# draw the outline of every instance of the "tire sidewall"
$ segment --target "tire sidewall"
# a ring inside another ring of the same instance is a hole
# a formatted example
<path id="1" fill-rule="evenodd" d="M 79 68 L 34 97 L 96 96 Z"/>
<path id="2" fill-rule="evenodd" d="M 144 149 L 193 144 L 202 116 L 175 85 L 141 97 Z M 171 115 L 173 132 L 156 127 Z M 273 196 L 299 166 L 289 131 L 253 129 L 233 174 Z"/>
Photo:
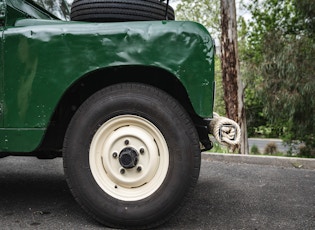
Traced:
<path id="1" fill-rule="evenodd" d="M 65 169 L 68 174 L 68 182 L 73 189 L 72 191 L 83 207 L 101 222 L 115 223 L 122 222 L 131 226 L 139 224 L 139 220 L 144 224 L 167 218 L 173 211 L 179 207 L 181 202 L 195 182 L 199 175 L 198 156 L 196 159 L 197 146 L 198 140 L 190 140 L 191 134 L 185 133 L 192 128 L 182 123 L 189 118 L 174 100 L 160 92 L 150 87 L 142 86 L 136 89 L 126 85 L 122 87 L 112 87 L 102 90 L 94 95 L 85 103 L 78 110 L 69 127 L 65 151 L 67 164 Z M 165 180 L 157 191 L 148 197 L 144 199 L 136 201 L 122 201 L 111 197 L 100 188 L 92 175 L 89 163 L 89 149 L 94 135 L 100 126 L 110 119 L 117 116 L 126 114 L 139 116 L 146 119 L 155 125 L 163 135 L 167 143 L 169 151 L 169 168 Z M 129 87 L 130 92 L 126 92 Z"/>

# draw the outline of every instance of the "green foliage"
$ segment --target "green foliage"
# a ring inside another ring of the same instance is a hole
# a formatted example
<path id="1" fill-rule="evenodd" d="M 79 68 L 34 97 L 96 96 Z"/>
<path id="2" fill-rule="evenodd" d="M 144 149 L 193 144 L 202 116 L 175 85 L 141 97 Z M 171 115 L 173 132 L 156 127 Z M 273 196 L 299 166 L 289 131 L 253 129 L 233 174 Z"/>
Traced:
<path id="1" fill-rule="evenodd" d="M 258 90 L 262 88 L 263 79 L 259 72 L 259 59 L 261 59 L 261 55 L 251 43 L 250 44 L 251 40 L 249 38 L 251 34 L 247 23 L 243 17 L 238 17 L 238 42 L 239 54 L 240 66 L 242 77 L 245 87 L 245 96 L 244 101 L 246 110 L 247 130 L 249 137 L 254 136 L 260 135 L 266 137 L 270 137 L 271 133 L 269 128 L 267 129 L 266 125 L 268 121 L 263 111 L 264 106 L 264 102 L 260 95 Z"/>
<path id="2" fill-rule="evenodd" d="M 214 142 L 213 143 L 213 148 L 208 152 L 219 153 L 229 153 L 229 151 L 227 147 L 219 144 L 220 143 Z"/>
<path id="3" fill-rule="evenodd" d="M 265 107 L 265 111 L 272 123 L 280 124 L 283 127 L 287 127 L 288 134 L 287 138 L 300 140 L 308 142 L 314 140 L 315 126 L 315 100 L 314 96 L 315 88 L 314 74 L 315 70 L 314 60 L 315 44 L 313 40 L 305 36 L 297 38 L 289 36 L 283 36 L 280 34 L 275 33 L 266 35 L 263 52 L 263 61 L 261 66 L 261 70 L 265 80 L 263 86 L 262 96 L 266 99 Z"/>
<path id="4" fill-rule="evenodd" d="M 217 56 L 215 56 L 215 84 L 216 82 L 215 96 L 214 111 L 220 115 L 224 115 L 225 113 L 225 105 L 223 95 L 224 90 L 223 92 L 222 78 L 221 61 L 219 57 Z"/>
<path id="5" fill-rule="evenodd" d="M 302 28 L 303 26 L 303 31 L 306 33 L 310 36 L 314 37 L 315 31 L 315 1 L 313 0 L 294 0 L 294 5 L 296 9 L 299 14 L 301 22 Z"/>
<path id="6" fill-rule="evenodd" d="M 220 0 L 205 0 L 201 1 L 193 0 L 183 0 L 178 4 L 176 8 L 176 19 L 179 20 L 187 20 L 194 21 L 198 22 L 202 24 L 216 37 L 218 37 L 220 33 Z"/>
<path id="7" fill-rule="evenodd" d="M 273 132 L 284 139 L 289 143 L 295 140 L 299 140 L 305 143 L 307 149 L 315 149 L 315 96 L 314 98 L 315 86 L 314 76 L 315 70 L 314 60 L 315 46 L 315 4 L 313 0 L 306 0 L 302 1 L 294 0 L 266 0 L 262 1 L 254 0 L 248 7 L 254 17 L 247 30 L 248 36 L 241 52 L 241 59 L 245 67 L 244 72 L 244 76 L 247 81 L 247 88 L 246 105 L 253 110 L 248 112 L 250 124 L 259 124 L 254 128 L 261 126 L 264 122 L 266 127 L 273 127 Z"/>
<path id="8" fill-rule="evenodd" d="M 299 156 L 303 157 L 314 158 L 315 156 L 315 151 L 314 147 L 305 146 L 301 147 L 298 155 Z"/>
<path id="9" fill-rule="evenodd" d="M 259 155 L 260 153 L 260 152 L 257 146 L 255 145 L 253 145 L 250 150 L 250 153 L 255 155 Z"/>

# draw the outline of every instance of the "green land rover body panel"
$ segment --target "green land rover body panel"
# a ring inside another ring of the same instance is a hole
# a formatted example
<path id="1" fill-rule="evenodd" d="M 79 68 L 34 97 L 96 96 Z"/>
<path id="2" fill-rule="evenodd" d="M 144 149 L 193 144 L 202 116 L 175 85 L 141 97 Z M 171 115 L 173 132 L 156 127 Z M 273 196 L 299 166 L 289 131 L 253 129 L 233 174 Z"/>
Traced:
<path id="1" fill-rule="evenodd" d="M 96 73 L 106 73 L 105 69 L 111 69 L 113 73 L 121 68 L 148 68 L 165 73 L 168 77 L 176 79 L 185 90 L 196 116 L 203 118 L 212 117 L 214 94 L 214 44 L 212 38 L 203 26 L 194 22 L 174 21 L 151 21 L 135 22 L 95 23 L 64 21 L 59 20 L 42 9 L 22 0 L 1 0 L 1 7 L 5 9 L 5 16 L 0 17 L 1 46 L 0 61 L 0 152 L 30 152 L 36 150 L 43 140 L 49 125 L 59 103 L 65 95 L 71 95 L 69 91 L 73 85 Z M 98 79 L 94 82 L 95 86 L 105 82 L 113 82 L 114 75 L 99 74 Z M 135 81 L 132 74 L 124 76 L 125 81 Z M 145 83 L 150 83 L 151 74 L 146 75 Z"/>

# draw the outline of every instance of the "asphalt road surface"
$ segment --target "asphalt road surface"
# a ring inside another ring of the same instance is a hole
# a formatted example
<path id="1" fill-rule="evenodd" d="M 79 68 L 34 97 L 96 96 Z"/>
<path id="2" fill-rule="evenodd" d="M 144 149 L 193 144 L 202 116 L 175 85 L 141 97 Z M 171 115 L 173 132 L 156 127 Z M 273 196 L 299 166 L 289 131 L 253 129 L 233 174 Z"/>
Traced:
<path id="1" fill-rule="evenodd" d="M 315 170 L 311 170 L 244 164 L 214 162 L 203 160 L 200 178 L 194 194 L 191 199 L 177 215 L 159 229 L 248 229 L 252 230 L 259 229 L 304 229 L 315 229 Z M 63 174 L 62 159 L 46 160 L 39 160 L 35 158 L 7 157 L 0 160 L 0 229 L 86 229 L 105 229 L 86 215 L 75 202 L 69 191 Z"/>

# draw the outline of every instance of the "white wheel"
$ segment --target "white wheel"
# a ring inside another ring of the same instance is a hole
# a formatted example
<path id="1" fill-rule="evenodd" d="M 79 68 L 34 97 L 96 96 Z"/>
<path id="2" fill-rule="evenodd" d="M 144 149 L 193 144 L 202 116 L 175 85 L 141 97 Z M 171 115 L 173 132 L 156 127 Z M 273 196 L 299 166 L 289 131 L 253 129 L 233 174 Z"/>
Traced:
<path id="1" fill-rule="evenodd" d="M 98 185 L 102 188 L 104 192 L 117 199 L 125 201 L 134 201 L 146 198 L 155 192 L 162 184 L 166 176 L 169 165 L 169 154 L 167 144 L 163 136 L 155 125 L 143 118 L 132 115 L 120 115 L 109 120 L 101 126 L 93 137 L 89 153 L 89 158 L 91 171 Z"/>
<path id="2" fill-rule="evenodd" d="M 189 116 L 180 104 L 174 99 L 163 91 L 148 85 L 136 83 L 122 83 L 105 88 L 94 94 L 82 104 L 72 119 L 67 131 L 64 144 L 64 168 L 68 184 L 74 196 L 78 202 L 93 218 L 102 223 L 113 228 L 144 229 L 152 228 L 166 221 L 177 212 L 188 198 L 198 178 L 200 166 L 200 153 L 198 135 Z"/>

